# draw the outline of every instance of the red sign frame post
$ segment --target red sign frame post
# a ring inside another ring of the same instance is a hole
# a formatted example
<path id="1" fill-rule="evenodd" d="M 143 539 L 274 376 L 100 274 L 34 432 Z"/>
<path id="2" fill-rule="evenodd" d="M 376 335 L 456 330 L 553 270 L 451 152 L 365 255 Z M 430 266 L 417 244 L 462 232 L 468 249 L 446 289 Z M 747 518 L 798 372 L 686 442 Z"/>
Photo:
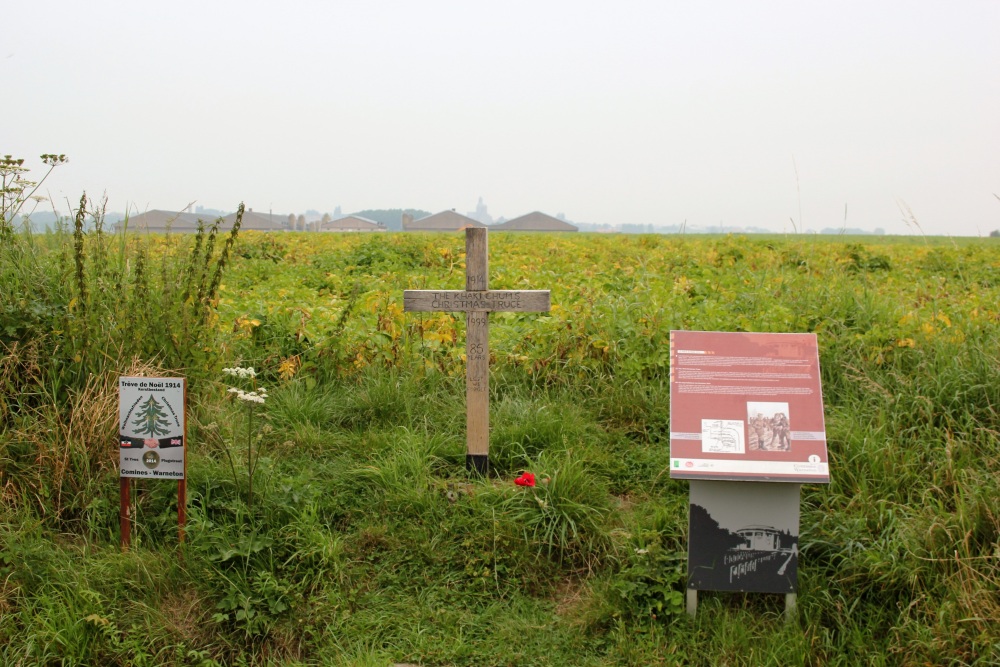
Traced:
<path id="1" fill-rule="evenodd" d="M 186 380 L 182 378 L 138 377 L 119 377 L 119 461 L 120 483 L 120 537 L 122 550 L 128 549 L 131 541 L 132 478 L 176 479 L 178 486 L 178 539 L 181 544 L 185 541 L 187 444 L 186 425 Z"/>

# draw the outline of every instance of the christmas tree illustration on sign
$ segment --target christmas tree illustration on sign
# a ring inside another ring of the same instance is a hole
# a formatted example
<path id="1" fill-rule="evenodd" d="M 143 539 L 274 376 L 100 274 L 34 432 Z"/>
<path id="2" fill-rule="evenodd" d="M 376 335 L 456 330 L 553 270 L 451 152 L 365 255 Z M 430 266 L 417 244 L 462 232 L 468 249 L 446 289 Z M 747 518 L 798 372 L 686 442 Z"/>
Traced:
<path id="1" fill-rule="evenodd" d="M 148 399 L 141 404 L 135 420 L 132 424 L 137 435 L 148 435 L 147 446 L 156 447 L 156 437 L 169 434 L 169 424 L 162 406 L 151 394 Z"/>

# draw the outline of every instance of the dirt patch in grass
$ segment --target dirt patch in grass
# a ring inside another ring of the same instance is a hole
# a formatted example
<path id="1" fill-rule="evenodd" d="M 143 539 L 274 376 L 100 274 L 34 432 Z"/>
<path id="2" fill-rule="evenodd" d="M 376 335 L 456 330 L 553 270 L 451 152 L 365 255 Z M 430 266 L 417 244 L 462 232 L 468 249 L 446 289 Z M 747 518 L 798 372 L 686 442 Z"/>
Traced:
<path id="1" fill-rule="evenodd" d="M 578 616 L 581 609 L 587 606 L 590 600 L 590 592 L 585 580 L 579 579 L 571 579 L 560 582 L 554 593 L 553 598 L 556 607 L 555 611 L 558 616 L 572 618 Z"/>
<path id="2" fill-rule="evenodd" d="M 173 635 L 192 645 L 200 645 L 212 637 L 207 631 L 209 624 L 210 610 L 206 608 L 204 599 L 193 589 L 187 588 L 169 593 L 165 596 L 159 609 L 164 621 L 165 628 Z"/>

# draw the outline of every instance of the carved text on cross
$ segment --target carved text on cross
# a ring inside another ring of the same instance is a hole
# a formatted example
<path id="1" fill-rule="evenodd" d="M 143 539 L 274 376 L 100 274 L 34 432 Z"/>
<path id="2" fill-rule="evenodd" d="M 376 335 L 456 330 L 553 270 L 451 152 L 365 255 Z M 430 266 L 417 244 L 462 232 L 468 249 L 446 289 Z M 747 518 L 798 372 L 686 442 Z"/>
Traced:
<path id="1" fill-rule="evenodd" d="M 488 289 L 488 230 L 484 228 L 466 228 L 466 290 L 404 290 L 404 311 L 415 312 L 447 311 L 466 312 L 467 324 L 466 356 L 467 424 L 467 466 L 484 473 L 488 468 L 489 426 L 489 344 L 488 312 L 547 312 L 550 308 L 550 294 L 548 290 L 523 290 L 509 291 Z"/>

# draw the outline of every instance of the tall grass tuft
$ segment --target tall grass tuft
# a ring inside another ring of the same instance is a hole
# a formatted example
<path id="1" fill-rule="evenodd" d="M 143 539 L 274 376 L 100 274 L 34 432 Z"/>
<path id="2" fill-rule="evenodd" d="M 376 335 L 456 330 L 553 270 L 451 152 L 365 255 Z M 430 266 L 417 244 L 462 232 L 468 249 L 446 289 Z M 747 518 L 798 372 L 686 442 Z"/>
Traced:
<path id="1" fill-rule="evenodd" d="M 609 551 L 608 522 L 611 508 L 605 483 L 569 452 L 556 456 L 541 456 L 533 467 L 537 485 L 511 497 L 508 510 L 512 524 L 519 526 L 525 541 L 547 557 L 593 568 Z"/>
<path id="2" fill-rule="evenodd" d="M 17 486 L 12 495 L 59 524 L 78 520 L 94 497 L 96 480 L 106 478 L 114 464 L 114 404 L 118 374 L 172 372 L 196 376 L 212 371 L 219 354 L 214 314 L 218 301 L 217 292 L 242 220 L 243 205 L 220 252 L 202 252 L 195 266 L 184 261 L 187 238 L 168 243 L 126 234 L 127 223 L 114 235 L 105 230 L 103 202 L 93 203 L 84 193 L 73 215 L 72 230 L 36 235 L 29 229 L 0 237 L 0 289 L 11 298 L 0 299 L 0 458 L 7 472 L 6 481 Z M 183 298 L 176 286 L 190 284 L 195 274 L 202 285 L 200 299 Z"/>

